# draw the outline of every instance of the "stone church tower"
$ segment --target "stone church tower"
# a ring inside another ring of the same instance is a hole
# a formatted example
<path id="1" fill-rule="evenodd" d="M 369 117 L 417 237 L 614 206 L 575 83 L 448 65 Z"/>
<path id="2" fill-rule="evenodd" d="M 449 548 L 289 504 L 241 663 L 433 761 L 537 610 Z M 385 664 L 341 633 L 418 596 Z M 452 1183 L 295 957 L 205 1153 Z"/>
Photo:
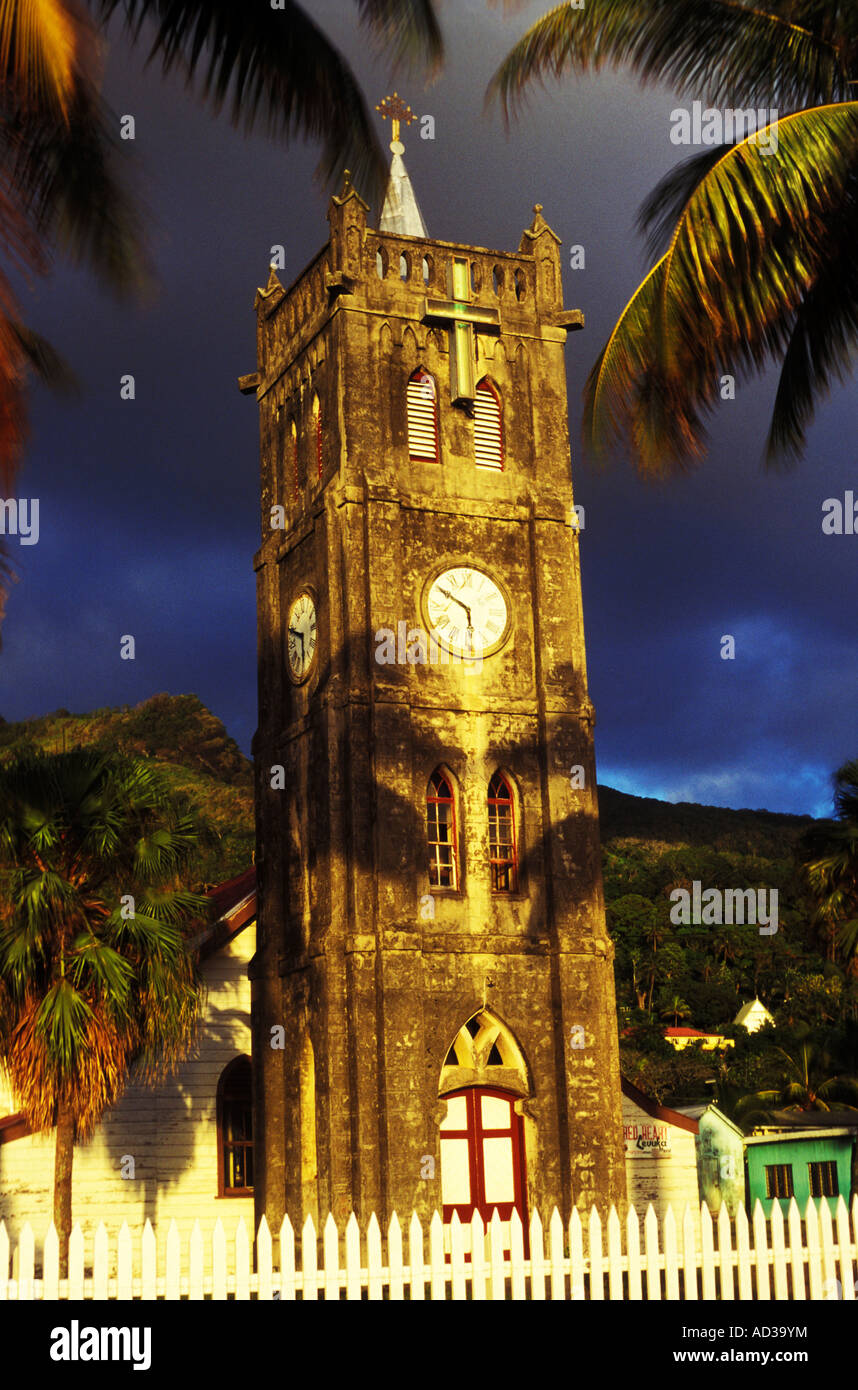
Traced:
<path id="1" fill-rule="evenodd" d="M 258 371 L 239 382 L 260 403 L 263 541 L 258 556 L 259 724 L 255 742 L 260 935 L 252 966 L 256 1219 L 368 1217 L 499 1210 L 502 1216 L 625 1201 L 613 956 L 604 918 L 590 700 L 587 693 L 576 518 L 572 497 L 564 359 L 565 336 L 583 317 L 563 309 L 558 241 L 538 208 L 512 254 L 430 239 L 401 160 L 401 104 L 395 107 L 392 176 L 378 230 L 367 224 L 368 208 L 348 181 L 329 208 L 330 240 L 287 290 L 273 272 L 258 296 Z"/>

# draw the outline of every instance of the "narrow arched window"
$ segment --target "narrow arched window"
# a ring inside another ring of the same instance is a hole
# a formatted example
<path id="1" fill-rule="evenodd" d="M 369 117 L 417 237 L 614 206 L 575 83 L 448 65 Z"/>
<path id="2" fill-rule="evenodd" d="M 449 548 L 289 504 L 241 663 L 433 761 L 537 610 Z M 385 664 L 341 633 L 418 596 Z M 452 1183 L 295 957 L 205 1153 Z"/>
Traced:
<path id="1" fill-rule="evenodd" d="M 442 771 L 438 770 L 430 778 L 426 799 L 427 821 L 427 841 L 429 860 L 429 887 L 454 889 L 458 887 L 458 874 L 456 848 L 455 798 L 450 780 Z"/>
<path id="2" fill-rule="evenodd" d="M 439 456 L 438 402 L 435 382 L 432 376 L 422 368 L 418 368 L 409 378 L 407 386 L 407 424 L 409 455 L 411 461 L 422 461 L 437 462 Z"/>
<path id="3" fill-rule="evenodd" d="M 518 874 L 514 801 L 511 786 L 501 772 L 496 772 L 490 781 L 488 795 L 489 852 L 492 893 L 514 893 L 517 889 Z"/>
<path id="4" fill-rule="evenodd" d="M 503 428 L 501 403 L 499 394 L 493 384 L 487 377 L 477 384 L 475 396 L 474 423 L 475 459 L 478 467 L 502 470 L 504 463 Z"/>
<path id="5" fill-rule="evenodd" d="M 318 395 L 314 393 L 312 402 L 313 436 L 316 455 L 317 471 L 317 478 L 322 479 L 322 431 L 321 410 Z"/>
<path id="6" fill-rule="evenodd" d="M 219 1196 L 250 1195 L 253 1190 L 252 1076 L 250 1060 L 245 1056 L 234 1058 L 220 1075 L 217 1094 L 218 1186 Z"/>
<path id="7" fill-rule="evenodd" d="M 299 478 L 297 426 L 294 419 L 290 419 L 289 444 L 291 452 L 291 465 L 293 477 L 294 500 L 298 501 L 300 493 Z"/>

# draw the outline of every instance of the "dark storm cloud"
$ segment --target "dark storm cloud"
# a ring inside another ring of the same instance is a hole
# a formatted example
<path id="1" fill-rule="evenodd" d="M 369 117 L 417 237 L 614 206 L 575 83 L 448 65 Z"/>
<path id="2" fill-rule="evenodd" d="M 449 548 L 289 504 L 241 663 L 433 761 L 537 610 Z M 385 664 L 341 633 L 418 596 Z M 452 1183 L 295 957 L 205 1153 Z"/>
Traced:
<path id="1" fill-rule="evenodd" d="M 590 366 L 647 263 L 634 223 L 639 202 L 683 151 L 669 143 L 672 94 L 611 74 L 535 92 L 528 112 L 506 137 L 498 113 L 483 115 L 485 83 L 514 38 L 547 2 L 503 22 L 499 8 L 469 0 L 442 8 L 449 55 L 445 77 L 426 91 L 375 66 L 353 25 L 354 5 L 321 4 L 314 11 L 357 68 L 373 101 L 394 85 L 435 122 L 434 142 L 408 133 L 406 158 L 431 236 L 514 249 L 537 201 L 564 244 L 566 303 L 586 310 L 587 331 L 572 335 L 567 353 L 576 500 L 587 508 L 582 550 L 590 683 L 598 714 L 597 749 L 601 778 L 630 791 L 730 805 L 822 813 L 829 808 L 828 773 L 858 748 L 855 724 L 858 537 L 821 535 L 821 501 L 857 486 L 854 385 L 841 391 L 819 417 L 804 464 L 787 476 L 764 474 L 759 465 L 776 380 L 741 381 L 712 421 L 710 457 L 698 472 L 658 487 L 642 484 L 622 462 L 598 472 L 579 457 L 580 392 Z M 34 396 L 34 436 L 20 490 L 42 502 L 40 544 L 14 551 L 22 567 L 5 626 L 0 711 L 8 718 L 142 700 L 156 691 L 197 691 L 248 751 L 256 711 L 254 552 L 258 544 L 258 431 L 255 404 L 237 394 L 236 376 L 255 368 L 253 293 L 265 281 L 271 245 L 285 245 L 287 283 L 326 240 L 325 199 L 312 181 L 315 151 L 244 138 L 197 106 L 176 81 L 165 82 L 114 34 L 106 92 L 115 111 L 135 114 L 138 138 L 129 150 L 147 206 L 161 290 L 146 309 L 116 305 L 63 266 L 30 306 L 30 318 L 74 362 L 86 390 L 78 403 Z M 137 661 L 119 661 L 119 638 L 129 632 L 137 638 Z M 136 377 L 136 401 L 120 401 L 119 377 L 129 371 Z M 586 270 L 569 269 L 569 246 L 585 246 Z M 723 634 L 736 636 L 736 660 L 719 658 Z"/>

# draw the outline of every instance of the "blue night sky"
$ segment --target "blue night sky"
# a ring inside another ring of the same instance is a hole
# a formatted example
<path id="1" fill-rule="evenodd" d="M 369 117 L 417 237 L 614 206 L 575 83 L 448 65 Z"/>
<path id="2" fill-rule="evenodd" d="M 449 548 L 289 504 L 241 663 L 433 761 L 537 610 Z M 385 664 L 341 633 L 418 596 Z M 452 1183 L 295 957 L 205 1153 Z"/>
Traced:
<path id="1" fill-rule="evenodd" d="M 596 745 L 600 781 L 638 795 L 823 815 L 830 811 L 830 773 L 858 750 L 857 537 L 822 535 L 822 502 L 857 486 L 854 383 L 840 390 L 821 410 L 803 463 L 787 474 L 765 473 L 760 462 L 776 377 L 744 380 L 712 420 L 710 455 L 699 469 L 663 485 L 643 484 L 623 461 L 598 471 L 579 457 L 580 392 L 591 364 L 648 262 L 634 222 L 639 204 L 661 175 L 687 152 L 669 141 L 675 94 L 613 73 L 538 90 L 508 138 L 498 112 L 483 115 L 483 91 L 498 61 L 547 0 L 509 16 L 482 0 L 440 5 L 449 57 L 443 77 L 427 90 L 374 62 L 352 20 L 357 6 L 329 0 L 308 6 L 357 69 L 371 104 L 394 87 L 436 123 L 433 142 L 410 130 L 405 158 L 432 237 L 514 250 L 537 202 L 564 244 L 566 305 L 585 310 L 587 330 L 570 336 L 567 352 L 575 492 L 587 515 L 581 542 L 590 688 L 597 712 Z M 285 245 L 287 284 L 327 239 L 326 194 L 313 182 L 316 150 L 241 136 L 130 48 L 118 29 L 111 29 L 105 94 L 115 112 L 135 115 L 136 140 L 125 147 L 146 206 L 160 289 L 148 306 L 120 305 L 63 264 L 24 298 L 25 315 L 73 362 L 85 389 L 73 400 L 33 393 L 33 432 L 19 491 L 40 500 L 40 543 L 9 546 L 21 576 L 9 602 L 0 667 L 0 712 L 6 719 L 138 702 L 159 691 L 197 692 L 249 754 L 256 714 L 254 553 L 258 545 L 258 429 L 255 403 L 237 392 L 236 377 L 255 369 L 253 293 L 266 280 L 270 246 Z M 120 400 L 120 375 L 136 376 L 136 401 Z M 136 661 L 120 661 L 120 637 L 135 635 Z M 586 269 L 570 270 L 568 247 L 585 247 Z M 720 659 L 720 638 L 736 638 L 736 660 Z"/>

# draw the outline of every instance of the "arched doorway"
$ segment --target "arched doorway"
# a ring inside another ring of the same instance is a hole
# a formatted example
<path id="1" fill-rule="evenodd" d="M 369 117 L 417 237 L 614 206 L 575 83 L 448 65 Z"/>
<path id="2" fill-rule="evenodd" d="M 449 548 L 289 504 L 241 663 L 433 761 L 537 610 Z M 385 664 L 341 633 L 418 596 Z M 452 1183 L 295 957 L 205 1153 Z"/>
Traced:
<path id="1" fill-rule="evenodd" d="M 448 1052 L 441 1078 L 441 1097 L 446 1103 L 446 1112 L 440 1124 L 441 1183 L 444 1224 L 448 1225 L 455 1212 L 465 1227 L 477 1211 L 487 1227 L 496 1208 L 501 1219 L 506 1252 L 509 1248 L 509 1222 L 515 1209 L 521 1218 L 527 1250 L 527 1179 L 524 1124 L 520 1103 L 529 1093 L 526 1064 L 514 1037 L 500 1020 L 484 1009 L 462 1027 Z M 469 1248 L 470 1232 L 465 1233 L 465 1249 Z"/>

